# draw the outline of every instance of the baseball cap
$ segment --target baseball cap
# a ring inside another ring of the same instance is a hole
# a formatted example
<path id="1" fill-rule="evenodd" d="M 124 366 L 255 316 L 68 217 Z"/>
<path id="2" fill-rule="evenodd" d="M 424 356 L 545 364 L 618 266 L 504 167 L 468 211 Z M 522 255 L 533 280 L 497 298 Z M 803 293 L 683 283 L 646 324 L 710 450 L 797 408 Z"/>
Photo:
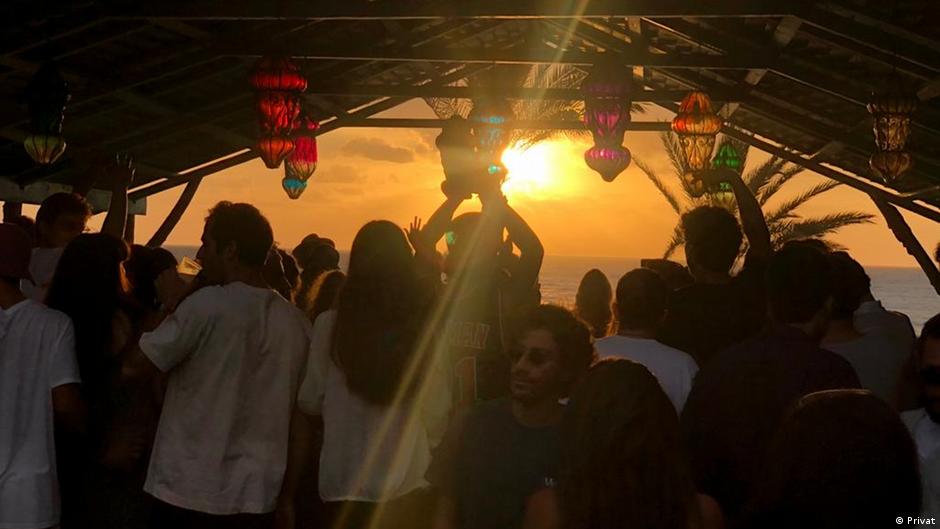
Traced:
<path id="1" fill-rule="evenodd" d="M 29 271 L 29 265 L 32 251 L 30 238 L 24 229 L 15 224 L 3 223 L 0 227 L 0 277 L 32 280 Z"/>

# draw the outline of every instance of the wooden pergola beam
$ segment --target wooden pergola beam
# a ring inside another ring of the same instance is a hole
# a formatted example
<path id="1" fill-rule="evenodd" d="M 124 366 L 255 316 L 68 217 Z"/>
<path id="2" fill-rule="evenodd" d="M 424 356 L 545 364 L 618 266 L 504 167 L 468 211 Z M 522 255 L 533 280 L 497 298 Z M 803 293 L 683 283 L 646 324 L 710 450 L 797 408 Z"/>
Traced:
<path id="1" fill-rule="evenodd" d="M 472 87 L 464 86 L 364 84 L 349 84 L 330 82 L 318 83 L 314 80 L 308 88 L 308 93 L 323 95 L 350 96 L 372 96 L 430 98 L 455 98 L 472 99 L 479 96 L 478 91 Z M 507 86 L 490 87 L 487 89 L 510 99 L 577 100 L 583 99 L 583 95 L 578 88 L 548 88 Z M 637 90 L 632 93 L 631 97 L 634 102 L 678 102 L 686 95 L 688 91 L 674 90 Z M 732 101 L 738 99 L 739 95 L 735 89 L 711 91 L 712 101 Z"/>
<path id="2" fill-rule="evenodd" d="M 720 2 L 690 2 L 686 0 L 592 0 L 588 2 L 565 0 L 463 0 L 417 4 L 409 2 L 370 2 L 363 0 L 282 0 L 274 5 L 264 1 L 220 2 L 202 0 L 184 3 L 134 3 L 121 12 L 116 9 L 109 14 L 115 18 L 167 18 L 183 20 L 379 20 L 461 18 L 484 19 L 593 18 L 640 16 L 649 17 L 684 17 L 688 16 L 711 17 L 763 17 L 789 14 L 792 9 L 789 3 L 772 0 L 724 0 Z"/>
<path id="3" fill-rule="evenodd" d="M 441 128 L 447 124 L 449 120 L 433 118 L 363 118 L 346 120 L 343 124 L 344 128 L 354 127 L 359 128 Z M 513 129 L 554 130 L 586 130 L 583 121 L 567 120 L 514 120 L 509 122 L 509 127 Z M 635 132 L 661 132 L 671 130 L 670 122 L 635 121 L 628 123 L 625 130 Z"/>

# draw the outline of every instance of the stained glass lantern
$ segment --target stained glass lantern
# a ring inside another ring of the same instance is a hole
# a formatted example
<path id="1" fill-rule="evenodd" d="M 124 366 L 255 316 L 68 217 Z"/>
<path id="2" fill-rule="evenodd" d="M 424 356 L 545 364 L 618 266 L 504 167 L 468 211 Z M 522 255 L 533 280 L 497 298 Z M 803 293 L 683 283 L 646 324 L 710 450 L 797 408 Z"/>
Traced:
<path id="1" fill-rule="evenodd" d="M 255 65 L 252 71 L 250 79 L 252 85 L 256 91 L 269 91 L 304 92 L 307 87 L 307 81 L 301 73 L 297 65 L 288 58 L 280 56 L 267 56 L 261 58 Z"/>
<path id="2" fill-rule="evenodd" d="M 491 176 L 506 172 L 500 160 L 503 152 L 508 146 L 514 117 L 511 106 L 507 100 L 496 98 L 483 98 L 475 101 L 473 108 L 468 117 L 471 127 L 471 132 L 475 140 L 477 153 L 481 160 L 487 167 L 487 171 Z"/>
<path id="3" fill-rule="evenodd" d="M 301 112 L 301 99 L 294 93 L 269 91 L 259 93 L 257 99 L 259 115 L 259 124 L 263 134 L 278 135 L 287 135 L 298 125 Z"/>
<path id="4" fill-rule="evenodd" d="M 24 147 L 29 155 L 39 164 L 50 164 L 60 157 L 67 145 L 62 133 L 65 107 L 71 97 L 67 83 L 52 63 L 46 63 L 37 70 L 27 87 L 24 97 L 29 107 L 30 121 L 30 133 L 24 141 Z"/>
<path id="5" fill-rule="evenodd" d="M 694 173 L 692 172 L 685 172 L 682 176 L 684 187 L 692 198 L 697 198 L 701 197 L 705 194 L 706 190 L 705 182 Z"/>
<path id="6" fill-rule="evenodd" d="M 318 159 L 316 132 L 319 127 L 317 122 L 305 116 L 301 120 L 301 125 L 295 132 L 293 138 L 294 148 L 285 161 L 285 175 L 306 182 L 316 171 Z"/>
<path id="7" fill-rule="evenodd" d="M 911 156 L 905 149 L 910 133 L 911 118 L 918 105 L 918 98 L 904 90 L 900 80 L 895 80 L 890 90 L 874 95 L 867 107 L 873 119 L 873 129 L 877 151 L 870 159 L 870 165 L 886 182 L 891 183 L 895 181 L 912 166 Z"/>
<path id="8" fill-rule="evenodd" d="M 281 162 L 294 150 L 294 142 L 290 137 L 271 135 L 261 136 L 257 146 L 260 156 L 268 169 L 274 169 L 280 166 Z"/>
<path id="9" fill-rule="evenodd" d="M 307 187 L 308 183 L 305 181 L 289 176 L 285 176 L 282 180 L 282 187 L 287 194 L 289 198 L 296 200 L 300 197 Z"/>
<path id="10" fill-rule="evenodd" d="M 605 181 L 611 182 L 622 172 L 628 167 L 631 161 L 631 155 L 630 151 L 619 145 L 604 147 L 596 145 L 586 151 L 584 155 L 586 164 L 593 170 L 599 173 Z"/>
<path id="11" fill-rule="evenodd" d="M 683 153 L 687 168 L 692 172 L 704 169 L 708 166 L 714 148 L 715 138 L 721 127 L 721 120 L 713 110 L 711 101 L 706 93 L 699 91 L 691 91 L 681 102 L 678 113 L 672 122 L 672 129 L 678 136 Z"/>
<path id="12" fill-rule="evenodd" d="M 744 163 L 740 155 L 732 143 L 726 141 L 719 149 L 712 161 L 712 167 L 716 169 L 726 168 L 739 174 Z"/>

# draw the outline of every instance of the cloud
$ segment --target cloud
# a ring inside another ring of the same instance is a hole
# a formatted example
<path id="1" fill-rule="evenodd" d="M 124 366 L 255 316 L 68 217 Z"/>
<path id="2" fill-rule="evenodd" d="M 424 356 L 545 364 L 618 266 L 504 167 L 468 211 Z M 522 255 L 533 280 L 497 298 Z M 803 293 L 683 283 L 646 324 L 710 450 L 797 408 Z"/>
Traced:
<path id="1" fill-rule="evenodd" d="M 322 169 L 313 175 L 312 180 L 317 182 L 324 183 L 355 184 L 366 182 L 366 176 L 357 169 L 349 165 L 341 164 L 339 165 L 333 165 L 327 168 Z"/>
<path id="2" fill-rule="evenodd" d="M 369 159 L 379 161 L 384 161 L 394 163 L 407 163 L 414 160 L 414 154 L 411 150 L 401 147 L 393 146 L 378 138 L 357 138 L 348 142 L 342 147 L 341 152 L 346 155 L 359 156 Z"/>

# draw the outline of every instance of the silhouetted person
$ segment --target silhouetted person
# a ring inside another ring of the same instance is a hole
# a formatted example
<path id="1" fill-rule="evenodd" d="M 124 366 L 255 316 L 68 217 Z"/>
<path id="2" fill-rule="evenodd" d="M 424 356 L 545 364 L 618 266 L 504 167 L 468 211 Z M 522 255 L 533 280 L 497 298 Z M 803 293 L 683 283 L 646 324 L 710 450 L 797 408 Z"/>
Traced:
<path id="1" fill-rule="evenodd" d="M 75 352 L 73 327 L 69 317 L 26 297 L 19 288 L 19 281 L 29 279 L 29 261 L 31 253 L 31 242 L 27 233 L 18 226 L 5 223 L 0 225 L 0 527 L 35 528 L 56 527 L 60 522 L 60 501 L 56 451 L 54 439 L 54 420 L 59 429 L 79 433 L 84 429 L 85 415 L 80 390 L 80 376 Z"/>
<path id="2" fill-rule="evenodd" d="M 594 358 L 589 328 L 566 309 L 549 304 L 532 309 L 521 320 L 512 335 L 511 398 L 491 400 L 477 404 L 463 416 L 452 421 L 444 441 L 435 456 L 429 478 L 441 493 L 435 529 L 465 529 L 490 527 L 521 528 L 527 503 L 533 495 L 556 480 L 559 452 L 559 425 L 565 408 L 558 400 L 569 394 L 573 386 L 583 375 Z"/>
<path id="3" fill-rule="evenodd" d="M 832 284 L 833 294 L 832 317 L 826 334 L 821 341 L 823 347 L 844 357 L 854 368 L 864 388 L 869 390 L 889 404 L 895 404 L 898 380 L 903 366 L 910 358 L 910 350 L 899 348 L 883 333 L 864 334 L 855 327 L 853 318 L 862 300 L 869 291 L 870 280 L 861 265 L 844 252 L 829 253 L 832 270 Z"/>
<path id="4" fill-rule="evenodd" d="M 678 413 L 681 412 L 692 386 L 698 367 L 690 355 L 658 342 L 655 338 L 666 316 L 669 291 L 663 279 L 654 271 L 642 267 L 628 272 L 618 281 L 614 306 L 617 317 L 617 324 L 614 334 L 596 341 L 595 346 L 601 358 L 625 358 L 645 366 L 657 379 Z"/>
<path id="5" fill-rule="evenodd" d="M 574 392 L 561 424 L 561 452 L 557 484 L 535 494 L 526 508 L 526 529 L 550 529 L 577 528 L 610 529 L 631 528 L 666 529 L 721 528 L 721 513 L 713 499 L 697 495 L 680 436 L 678 418 L 672 405 L 651 373 L 639 364 L 624 359 L 608 359 L 594 365 Z"/>
<path id="6" fill-rule="evenodd" d="M 902 419 L 913 437 L 916 444 L 920 462 L 923 492 L 923 515 L 930 517 L 940 517 L 940 313 L 927 321 L 917 342 L 916 353 L 916 370 L 918 377 L 919 408 L 902 414 Z"/>
<path id="7" fill-rule="evenodd" d="M 748 529 L 825 529 L 836 527 L 859 529 L 879 529 L 901 525 L 914 525 L 907 518 L 918 516 L 921 498 L 916 450 L 911 439 L 897 415 L 885 402 L 866 391 L 854 390 L 821 391 L 803 397 L 782 422 L 770 445 L 749 520 L 744 526 Z"/>
<path id="8" fill-rule="evenodd" d="M 827 256 L 816 249 L 804 246 L 792 246 L 778 251 L 770 260 L 767 272 L 767 296 L 772 323 L 766 331 L 719 354 L 699 372 L 682 414 L 682 424 L 699 490 L 717 499 L 726 516 L 733 522 L 760 476 L 759 471 L 765 449 L 780 418 L 802 396 L 819 390 L 860 387 L 858 379 L 850 364 L 840 356 L 820 348 L 818 344 L 828 325 L 831 300 L 830 264 Z"/>
<path id="9" fill-rule="evenodd" d="M 662 342 L 690 354 L 701 367 L 705 366 L 714 354 L 759 332 L 763 325 L 766 311 L 762 284 L 765 265 L 772 252 L 769 231 L 759 204 L 751 191 L 738 175 L 729 172 L 725 175 L 733 190 L 743 226 L 739 227 L 736 217 L 722 207 L 702 206 L 684 214 L 681 221 L 688 267 L 695 280 L 694 284 L 674 292 L 669 304 L 667 318 L 659 337 Z M 742 246 L 742 227 L 747 239 L 748 250 L 742 270 L 734 277 L 731 272 Z"/>
<path id="10" fill-rule="evenodd" d="M 666 259 L 641 259 L 640 266 L 655 271 L 662 277 L 670 291 L 677 290 L 692 285 L 695 281 L 688 269 L 688 268 L 674 261 Z"/>
<path id="11" fill-rule="evenodd" d="M 330 239 L 320 237 L 315 234 L 310 234 L 304 238 L 301 243 L 291 252 L 301 270 L 300 285 L 296 298 L 296 304 L 303 310 L 308 310 L 311 299 L 310 294 L 310 289 L 319 276 L 327 271 L 339 268 L 339 254 L 336 250 L 334 242 Z"/>
<path id="12" fill-rule="evenodd" d="M 597 269 L 592 269 L 583 276 L 577 291 L 575 305 L 575 314 L 588 324 L 594 338 L 601 338 L 607 335 L 611 324 L 612 316 L 611 305 L 613 295 L 611 285 L 604 273 Z"/>
<path id="13" fill-rule="evenodd" d="M 178 263 L 173 254 L 162 248 L 151 248 L 139 245 L 133 245 L 129 257 L 124 266 L 130 286 L 130 295 L 136 303 L 141 313 L 141 331 L 149 331 L 156 327 L 162 318 L 160 312 L 163 308 L 157 293 L 157 280 L 164 271 L 177 269 Z"/>

